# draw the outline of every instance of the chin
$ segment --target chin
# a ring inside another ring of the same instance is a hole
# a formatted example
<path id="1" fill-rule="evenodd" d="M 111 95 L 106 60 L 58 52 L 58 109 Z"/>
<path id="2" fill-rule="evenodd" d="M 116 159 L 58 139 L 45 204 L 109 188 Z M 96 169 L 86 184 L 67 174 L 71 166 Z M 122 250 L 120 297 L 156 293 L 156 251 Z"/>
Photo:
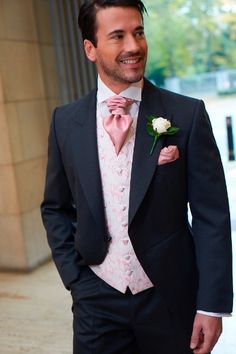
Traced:
<path id="1" fill-rule="evenodd" d="M 134 83 L 138 82 L 143 79 L 144 75 L 141 75 L 130 79 L 129 82 L 130 83 Z"/>
<path id="2" fill-rule="evenodd" d="M 143 80 L 144 74 L 145 73 L 141 73 L 139 74 L 127 76 L 127 82 L 132 83 L 139 82 L 142 78 Z"/>

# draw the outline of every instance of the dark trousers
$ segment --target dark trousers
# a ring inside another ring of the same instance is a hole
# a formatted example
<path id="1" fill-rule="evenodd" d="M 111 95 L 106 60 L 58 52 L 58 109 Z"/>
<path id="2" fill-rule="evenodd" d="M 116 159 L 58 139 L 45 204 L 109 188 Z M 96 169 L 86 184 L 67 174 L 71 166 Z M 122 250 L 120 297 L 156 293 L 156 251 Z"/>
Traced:
<path id="1" fill-rule="evenodd" d="M 74 284 L 71 291 L 73 300 L 73 327 L 74 333 L 73 354 L 189 354 L 193 352 L 189 349 L 190 339 L 189 332 L 179 328 L 174 318 L 163 302 L 155 287 L 134 295 L 128 290 L 124 295 L 110 286 L 94 274 L 89 267 L 84 267 L 81 272 L 81 276 L 77 283 Z"/>

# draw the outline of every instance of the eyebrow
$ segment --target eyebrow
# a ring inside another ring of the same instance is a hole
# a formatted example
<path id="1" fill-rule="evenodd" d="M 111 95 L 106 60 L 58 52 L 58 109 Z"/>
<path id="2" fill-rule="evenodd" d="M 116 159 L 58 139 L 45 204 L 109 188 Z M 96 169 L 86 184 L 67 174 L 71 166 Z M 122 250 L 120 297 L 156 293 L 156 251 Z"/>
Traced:
<path id="1" fill-rule="evenodd" d="M 108 32 L 108 37 L 113 37 L 111 36 L 116 35 L 123 34 L 125 31 L 121 29 L 118 29 L 113 31 L 109 33 Z M 134 31 L 136 31 L 143 30 L 144 32 L 144 26 L 139 26 L 137 27 L 136 27 Z"/>

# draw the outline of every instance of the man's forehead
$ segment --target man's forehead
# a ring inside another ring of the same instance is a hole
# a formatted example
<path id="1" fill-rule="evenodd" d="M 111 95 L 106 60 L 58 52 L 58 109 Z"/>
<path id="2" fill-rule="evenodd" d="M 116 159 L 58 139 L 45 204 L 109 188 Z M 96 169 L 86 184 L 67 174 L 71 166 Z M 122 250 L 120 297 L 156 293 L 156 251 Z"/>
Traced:
<path id="1" fill-rule="evenodd" d="M 139 11 L 134 7 L 126 7 L 114 6 L 108 7 L 97 10 L 96 18 L 97 30 L 101 29 L 105 30 L 109 32 L 121 30 L 121 31 L 129 27 L 137 28 L 139 27 L 143 27 L 143 22 L 142 17 Z M 130 19 L 127 22 L 127 16 Z M 131 13 L 132 11 L 132 15 L 130 15 Z"/>

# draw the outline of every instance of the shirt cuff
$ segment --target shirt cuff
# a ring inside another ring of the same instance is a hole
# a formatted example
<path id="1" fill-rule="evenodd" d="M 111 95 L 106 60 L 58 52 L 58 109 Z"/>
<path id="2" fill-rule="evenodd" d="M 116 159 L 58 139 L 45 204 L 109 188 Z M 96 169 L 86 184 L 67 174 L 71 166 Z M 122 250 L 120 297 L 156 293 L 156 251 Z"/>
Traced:
<path id="1" fill-rule="evenodd" d="M 197 310 L 197 313 L 210 316 L 215 317 L 232 317 L 232 314 L 230 313 L 218 313 L 210 312 L 199 310 Z"/>

